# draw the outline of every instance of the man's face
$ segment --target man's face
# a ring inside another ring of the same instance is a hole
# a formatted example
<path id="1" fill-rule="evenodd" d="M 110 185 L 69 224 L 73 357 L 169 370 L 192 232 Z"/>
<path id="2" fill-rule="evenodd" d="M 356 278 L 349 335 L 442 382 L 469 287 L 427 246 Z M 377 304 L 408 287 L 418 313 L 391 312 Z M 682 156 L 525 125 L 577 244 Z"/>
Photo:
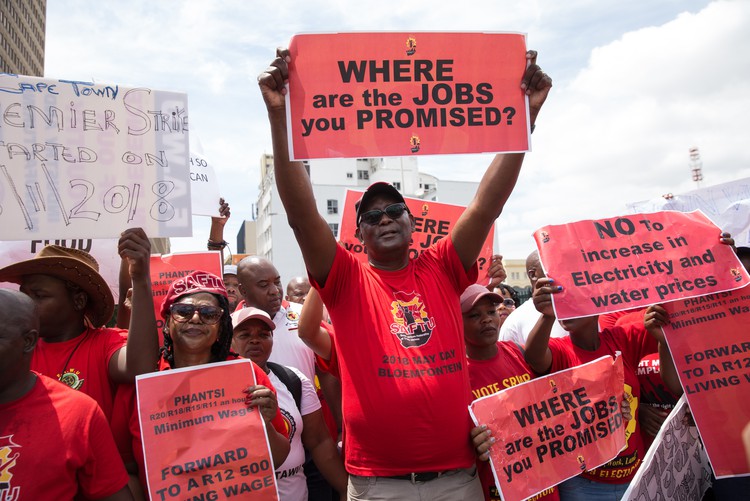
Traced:
<path id="1" fill-rule="evenodd" d="M 287 294 L 286 298 L 288 301 L 300 304 L 304 304 L 305 299 L 309 292 L 311 287 L 309 281 L 305 280 L 294 280 L 288 284 L 287 289 Z"/>
<path id="2" fill-rule="evenodd" d="M 537 257 L 527 260 L 526 267 L 527 271 L 527 275 L 529 279 L 531 286 L 533 291 L 536 281 L 540 278 L 544 278 L 545 274 L 538 256 Z"/>
<path id="3" fill-rule="evenodd" d="M 232 344 L 235 351 L 243 357 L 248 358 L 258 365 L 264 367 L 271 354 L 273 343 L 273 337 L 272 330 L 263 321 L 256 319 L 250 319 L 236 327 L 234 331 Z"/>
<path id="4" fill-rule="evenodd" d="M 239 288 L 239 281 L 236 275 L 228 274 L 223 275 L 223 281 L 226 289 L 229 303 L 230 310 L 234 311 L 236 307 L 240 300 L 241 296 Z"/>
<path id="5" fill-rule="evenodd" d="M 269 261 L 261 261 L 245 267 L 239 273 L 239 277 L 240 291 L 247 306 L 255 307 L 267 312 L 272 319 L 280 308 L 283 291 L 279 274 L 275 267 Z"/>
<path id="6" fill-rule="evenodd" d="M 34 300 L 37 306 L 37 310 L 40 323 L 39 333 L 42 338 L 54 337 L 59 331 L 61 327 L 71 325 L 71 322 L 79 322 L 86 303 L 86 294 L 82 292 L 72 293 L 63 280 L 47 275 L 36 274 L 24 276 L 19 290 Z"/>
<path id="7" fill-rule="evenodd" d="M 374 257 L 385 256 L 395 251 L 407 252 L 411 242 L 411 236 L 414 229 L 414 220 L 409 212 L 405 211 L 398 218 L 392 219 L 387 214 L 383 214 L 378 222 L 371 224 L 362 220 L 357 231 L 357 237 L 361 239 L 368 250 Z M 362 213 L 378 209 L 382 210 L 391 205 L 400 202 L 388 197 L 376 195 Z"/>

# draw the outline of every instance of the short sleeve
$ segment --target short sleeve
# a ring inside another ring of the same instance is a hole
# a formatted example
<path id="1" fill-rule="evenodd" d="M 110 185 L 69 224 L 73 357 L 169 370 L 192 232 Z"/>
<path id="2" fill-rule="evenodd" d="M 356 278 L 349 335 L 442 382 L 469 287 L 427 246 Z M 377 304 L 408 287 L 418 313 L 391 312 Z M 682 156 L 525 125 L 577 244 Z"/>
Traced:
<path id="1" fill-rule="evenodd" d="M 304 416 L 321 409 L 321 404 L 313 383 L 303 374 L 297 369 L 293 367 L 289 367 L 299 378 L 301 382 L 302 395 L 301 396 L 301 407 L 300 412 L 302 416 Z"/>

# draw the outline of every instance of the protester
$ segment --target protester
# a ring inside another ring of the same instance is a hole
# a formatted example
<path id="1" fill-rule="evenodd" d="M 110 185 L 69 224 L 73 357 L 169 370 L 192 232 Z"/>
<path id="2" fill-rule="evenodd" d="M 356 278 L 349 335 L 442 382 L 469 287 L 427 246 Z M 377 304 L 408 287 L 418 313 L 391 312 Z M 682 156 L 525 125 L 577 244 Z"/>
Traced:
<path id="1" fill-rule="evenodd" d="M 238 359 L 238 355 L 231 351 L 233 331 L 226 290 L 220 278 L 207 272 L 196 271 L 172 283 L 161 307 L 161 315 L 164 320 L 163 335 L 164 340 L 159 361 L 159 370 L 189 367 L 215 362 Z M 266 423 L 273 425 L 266 428 L 275 466 L 282 464 L 289 452 L 289 443 L 285 435 L 286 429 L 277 404 L 276 394 L 265 372 L 253 363 L 256 384 L 245 389 L 249 407 L 257 407 Z"/>
<path id="2" fill-rule="evenodd" d="M 34 301 L 20 292 L 0 288 L 0 438 L 0 499 L 7 500 L 25 499 L 32 500 L 70 500 L 79 495 L 91 500 L 125 501 L 133 499 L 127 487 L 128 476 L 120 459 L 106 419 L 101 409 L 93 399 L 30 369 L 33 353 L 38 340 L 40 326 Z"/>
<path id="3" fill-rule="evenodd" d="M 285 462 L 275 470 L 280 501 L 300 501 L 317 498 L 309 497 L 304 468 L 307 450 L 326 480 L 331 485 L 344 497 L 346 492 L 347 475 L 335 444 L 329 434 L 315 389 L 311 381 L 297 369 L 278 365 L 268 361 L 273 349 L 275 324 L 266 312 L 252 307 L 247 307 L 232 314 L 234 330 L 233 346 L 243 356 L 250 359 L 266 372 L 277 392 L 280 409 L 287 420 L 290 430 L 289 436 L 291 451 Z M 329 492 L 327 500 L 332 498 Z"/>
<path id="4" fill-rule="evenodd" d="M 529 333 L 541 316 L 534 306 L 533 301 L 526 301 L 511 312 L 500 328 L 500 339 L 507 341 L 511 341 L 522 345 L 526 344 Z M 532 291 L 537 280 L 545 276 L 543 268 L 539 258 L 538 251 L 534 250 L 526 259 L 526 271 L 531 285 Z M 557 323 L 552 326 L 551 337 L 556 338 L 566 337 L 569 334 Z"/>
<path id="5" fill-rule="evenodd" d="M 286 289 L 286 295 L 285 299 L 289 302 L 292 302 L 300 304 L 304 304 L 305 299 L 310 291 L 311 286 L 308 277 L 298 276 L 292 278 L 288 283 Z"/>
<path id="6" fill-rule="evenodd" d="M 237 277 L 237 265 L 224 265 L 223 270 L 223 281 L 227 291 L 228 301 L 230 311 L 234 311 L 237 307 L 241 299 L 241 294 L 239 290 L 239 281 Z"/>
<path id="7" fill-rule="evenodd" d="M 498 304 L 497 302 L 497 310 L 499 318 L 499 327 L 501 327 L 512 312 L 521 304 L 517 293 L 514 288 L 504 283 L 500 283 L 491 290 L 502 298 Z"/>
<path id="8" fill-rule="evenodd" d="M 418 499 L 425 495 L 434 500 L 480 499 L 482 495 L 469 438 L 471 428 L 467 410 L 470 396 L 458 298 L 463 290 L 477 278 L 476 260 L 488 233 L 513 189 L 523 160 L 523 154 L 496 155 L 479 186 L 477 194 L 456 223 L 450 235 L 411 261 L 408 250 L 415 222 L 398 190 L 382 182 L 368 187 L 357 208 L 357 236 L 367 249 L 368 264 L 363 264 L 337 243 L 324 218 L 317 212 L 309 177 L 302 163 L 289 161 L 286 127 L 285 85 L 291 60 L 288 49 L 278 49 L 276 58 L 258 80 L 268 110 L 274 146 L 275 177 L 278 191 L 305 260 L 312 286 L 319 289 L 336 328 L 335 341 L 343 390 L 346 467 L 350 474 L 348 492 L 350 499 Z M 533 124 L 551 86 L 551 80 L 536 64 L 536 52 L 530 51 L 521 87 L 529 96 L 529 108 Z"/>
<path id="9" fill-rule="evenodd" d="M 40 321 L 39 340 L 31 362 L 32 370 L 56 379 L 94 398 L 102 409 L 107 419 L 111 419 L 116 383 L 133 383 L 136 375 L 153 371 L 156 366 L 158 350 L 157 330 L 153 309 L 149 268 L 150 246 L 145 232 L 139 228 L 125 230 L 119 239 L 118 252 L 127 263 L 128 273 L 132 281 L 132 320 L 128 336 L 124 330 L 102 327 L 111 319 L 114 309 L 114 300 L 108 284 L 99 273 L 98 263 L 91 255 L 81 250 L 49 245 L 40 250 L 34 258 L 13 264 L 0 269 L 0 281 L 19 283 L 21 290 L 36 302 Z"/>
<path id="10" fill-rule="evenodd" d="M 460 298 L 463 321 L 463 329 L 466 346 L 467 363 L 471 387 L 474 399 L 483 397 L 530 380 L 536 376 L 525 360 L 521 347 L 511 342 L 499 341 L 500 313 L 498 307 L 503 299 L 499 294 L 492 292 L 479 284 L 469 285 Z M 491 466 L 488 461 L 478 461 L 478 469 L 485 501 L 500 501 L 501 497 L 493 478 Z M 559 496 L 556 488 L 552 487 L 533 499 L 558 500 Z"/>

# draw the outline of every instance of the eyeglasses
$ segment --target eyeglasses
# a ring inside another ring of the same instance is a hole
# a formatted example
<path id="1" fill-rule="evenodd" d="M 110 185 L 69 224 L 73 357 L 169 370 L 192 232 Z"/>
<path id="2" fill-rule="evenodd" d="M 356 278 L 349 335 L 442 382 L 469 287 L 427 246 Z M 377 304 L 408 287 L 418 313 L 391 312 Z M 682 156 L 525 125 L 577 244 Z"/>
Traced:
<path id="1" fill-rule="evenodd" d="M 509 298 L 505 298 L 501 304 L 507 308 L 515 308 L 515 302 L 513 299 Z"/>
<path id="2" fill-rule="evenodd" d="M 364 222 L 370 225 L 378 224 L 381 220 L 384 213 L 391 219 L 395 220 L 402 216 L 404 212 L 408 212 L 407 206 L 403 203 L 397 203 L 387 206 L 384 210 L 378 209 L 371 210 L 360 214 L 360 223 Z"/>
<path id="3" fill-rule="evenodd" d="M 171 305 L 170 310 L 172 317 L 176 322 L 184 323 L 189 321 L 193 318 L 196 311 L 199 313 L 199 317 L 202 323 L 210 325 L 218 323 L 223 314 L 223 310 L 224 309 L 212 306 L 197 306 L 186 303 L 176 303 Z"/>

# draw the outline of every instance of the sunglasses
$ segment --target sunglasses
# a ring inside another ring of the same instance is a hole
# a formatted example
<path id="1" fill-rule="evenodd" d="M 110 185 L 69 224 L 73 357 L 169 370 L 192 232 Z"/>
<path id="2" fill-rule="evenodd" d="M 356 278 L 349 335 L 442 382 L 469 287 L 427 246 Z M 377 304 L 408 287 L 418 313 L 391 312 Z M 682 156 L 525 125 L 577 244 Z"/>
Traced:
<path id="1" fill-rule="evenodd" d="M 515 302 L 513 299 L 509 298 L 505 298 L 502 302 L 502 305 L 508 308 L 515 308 Z"/>
<path id="2" fill-rule="evenodd" d="M 181 323 L 188 322 L 193 318 L 196 311 L 199 313 L 199 317 L 202 323 L 210 325 L 218 323 L 223 314 L 223 309 L 215 306 L 197 306 L 185 303 L 176 303 L 170 306 L 171 315 L 174 320 Z"/>
<path id="3" fill-rule="evenodd" d="M 367 223 L 369 225 L 373 225 L 378 224 L 381 220 L 384 213 L 391 219 L 394 220 L 402 216 L 404 213 L 409 211 L 405 203 L 396 203 L 385 207 L 385 210 L 377 209 L 367 211 L 361 214 L 359 221 Z"/>

